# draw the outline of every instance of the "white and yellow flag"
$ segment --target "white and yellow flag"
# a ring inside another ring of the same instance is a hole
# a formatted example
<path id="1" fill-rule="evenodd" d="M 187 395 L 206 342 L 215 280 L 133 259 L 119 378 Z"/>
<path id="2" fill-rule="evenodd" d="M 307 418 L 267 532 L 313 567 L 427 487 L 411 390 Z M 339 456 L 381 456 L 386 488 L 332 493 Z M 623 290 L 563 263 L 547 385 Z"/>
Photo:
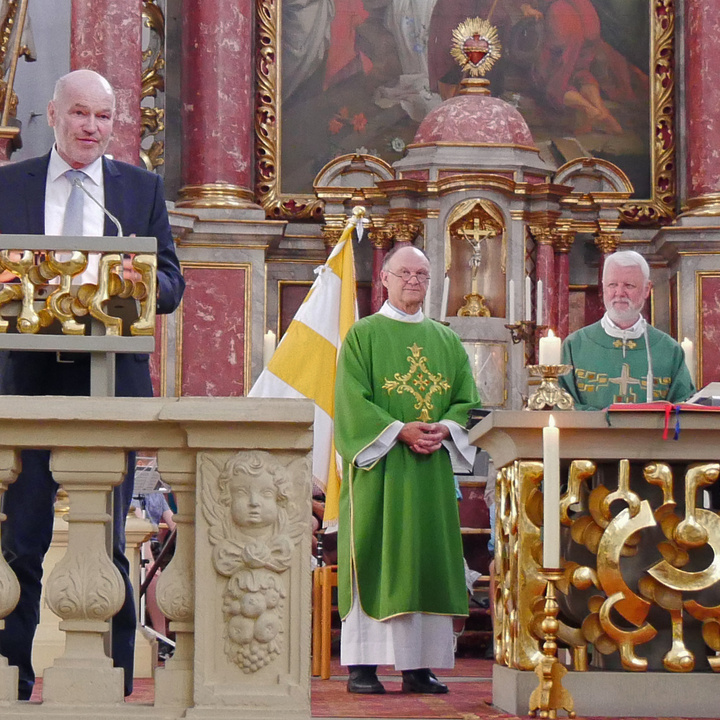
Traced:
<path id="1" fill-rule="evenodd" d="M 357 319 L 356 285 L 352 244 L 352 231 L 358 225 L 358 235 L 362 236 L 362 220 L 365 208 L 356 207 L 343 233 L 325 264 L 316 270 L 317 277 L 268 364 L 250 391 L 249 396 L 256 397 L 311 398 L 315 403 L 313 462 L 313 481 L 326 492 L 324 526 L 329 527 L 337 524 L 341 467 L 336 454 L 333 437 L 334 423 L 334 392 L 338 352 L 350 327 Z"/>

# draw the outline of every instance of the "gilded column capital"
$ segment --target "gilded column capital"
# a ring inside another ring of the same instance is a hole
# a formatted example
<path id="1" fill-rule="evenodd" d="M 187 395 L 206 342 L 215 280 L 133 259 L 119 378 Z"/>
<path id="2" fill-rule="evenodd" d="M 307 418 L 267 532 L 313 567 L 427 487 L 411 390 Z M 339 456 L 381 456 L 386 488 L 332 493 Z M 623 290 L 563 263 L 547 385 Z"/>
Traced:
<path id="1" fill-rule="evenodd" d="M 609 254 L 615 252 L 617 249 L 623 232 L 617 231 L 610 231 L 600 230 L 595 233 L 595 243 L 603 254 Z"/>
<path id="2" fill-rule="evenodd" d="M 374 247 L 379 250 L 389 250 L 391 247 L 394 234 L 393 229 L 390 227 L 384 225 L 371 229 L 369 232 L 369 238 Z"/>
<path id="3" fill-rule="evenodd" d="M 552 245 L 554 241 L 555 228 L 549 225 L 529 225 L 529 230 L 536 243 L 540 245 Z"/>
<path id="4" fill-rule="evenodd" d="M 343 228 L 329 225 L 323 225 L 322 230 L 323 241 L 327 250 L 330 250 L 336 246 L 343 232 Z"/>
<path id="5" fill-rule="evenodd" d="M 576 231 L 570 227 L 560 227 L 555 230 L 553 241 L 553 245 L 556 252 L 561 253 L 569 253 L 572 247 L 576 235 Z"/>
<path id="6" fill-rule="evenodd" d="M 416 221 L 403 219 L 398 219 L 387 223 L 386 226 L 391 231 L 396 243 L 413 243 L 421 233 L 422 228 L 422 224 Z"/>

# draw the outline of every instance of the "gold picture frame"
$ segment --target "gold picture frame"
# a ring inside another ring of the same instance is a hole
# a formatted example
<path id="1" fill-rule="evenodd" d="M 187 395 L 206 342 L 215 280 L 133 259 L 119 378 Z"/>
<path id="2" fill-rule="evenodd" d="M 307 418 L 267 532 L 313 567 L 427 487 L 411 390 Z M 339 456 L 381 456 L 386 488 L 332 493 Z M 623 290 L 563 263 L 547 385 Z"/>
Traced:
<path id="1" fill-rule="evenodd" d="M 630 200 L 621 209 L 623 225 L 637 227 L 656 227 L 670 223 L 676 215 L 677 188 L 676 175 L 675 81 L 674 70 L 675 48 L 675 0 L 647 0 L 649 19 L 649 78 L 650 126 L 648 130 L 650 151 L 649 172 L 650 197 Z M 255 144 L 255 197 L 270 218 L 289 220 L 323 220 L 324 203 L 312 194 L 284 192 L 282 187 L 281 142 L 283 111 L 281 99 L 281 67 L 282 0 L 256 0 L 256 75 Z"/>

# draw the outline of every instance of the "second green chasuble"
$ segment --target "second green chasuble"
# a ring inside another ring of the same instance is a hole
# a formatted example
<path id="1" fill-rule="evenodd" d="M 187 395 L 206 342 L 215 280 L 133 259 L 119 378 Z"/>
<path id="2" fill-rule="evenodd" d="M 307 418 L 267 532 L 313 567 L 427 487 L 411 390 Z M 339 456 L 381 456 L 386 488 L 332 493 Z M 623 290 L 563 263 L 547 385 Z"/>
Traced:
<path id="1" fill-rule="evenodd" d="M 353 572 L 362 609 L 368 616 L 380 620 L 406 613 L 418 612 L 448 615 L 466 615 L 468 610 L 458 509 L 451 462 L 445 447 L 429 455 L 416 454 L 400 441 L 370 467 L 360 468 L 354 464 L 359 453 L 370 446 L 396 419 L 404 423 L 419 420 L 432 423 L 448 418 L 465 427 L 469 410 L 480 403 L 466 353 L 454 331 L 427 318 L 418 323 L 401 322 L 377 313 L 354 324 L 346 338 L 339 357 L 335 398 L 335 443 L 344 461 L 338 532 L 339 608 L 343 618 L 351 609 Z"/>
<path id="2" fill-rule="evenodd" d="M 645 403 L 647 398 L 647 384 L 648 362 L 645 338 L 629 339 L 624 342 L 607 334 L 598 322 L 572 333 L 563 343 L 562 362 L 573 366 L 572 372 L 560 378 L 560 384 L 573 396 L 576 410 L 600 410 L 614 403 Z M 679 344 L 667 334 L 652 327 L 647 327 L 653 366 L 653 401 L 665 400 L 672 403 L 684 402 L 695 390 L 689 372 L 685 364 L 683 351 Z"/>

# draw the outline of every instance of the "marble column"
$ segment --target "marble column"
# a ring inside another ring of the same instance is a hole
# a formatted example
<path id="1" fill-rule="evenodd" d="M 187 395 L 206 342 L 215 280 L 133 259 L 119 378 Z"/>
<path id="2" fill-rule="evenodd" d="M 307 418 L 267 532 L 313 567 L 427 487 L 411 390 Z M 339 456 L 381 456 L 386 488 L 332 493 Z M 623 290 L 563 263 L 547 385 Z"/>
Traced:
<path id="1" fill-rule="evenodd" d="M 557 328 L 557 305 L 555 301 L 556 289 L 555 262 L 553 244 L 553 229 L 543 226 L 530 228 L 537 243 L 536 252 L 536 281 L 542 281 L 542 297 L 543 317 L 538 319 L 540 324 L 553 328 Z M 536 306 L 540 299 L 536 296 Z"/>
<path id="2" fill-rule="evenodd" d="M 598 296 L 602 302 L 603 297 L 602 280 L 606 256 L 616 251 L 622 234 L 620 231 L 611 231 L 600 229 L 595 235 L 595 243 L 601 252 L 600 259 L 598 266 Z"/>
<path id="3" fill-rule="evenodd" d="M 182 182 L 177 207 L 187 207 L 256 209 L 253 192 L 253 149 L 254 145 L 253 36 L 254 0 L 183 0 L 181 113 L 182 125 Z"/>
<path id="4" fill-rule="evenodd" d="M 72 0 L 71 19 L 70 69 L 88 68 L 104 75 L 116 91 L 116 107 L 113 134 L 108 150 L 115 158 L 136 165 L 140 165 L 141 116 L 142 56 L 142 2 L 138 0 Z"/>
<path id="5" fill-rule="evenodd" d="M 717 109 L 720 104 L 720 85 L 717 81 L 716 65 L 720 57 L 720 19 L 717 0 L 686 0 L 684 7 L 686 26 L 685 38 L 686 46 L 685 62 L 687 135 L 687 204 L 690 215 L 720 215 L 720 166 L 717 161 L 717 149 L 720 145 L 720 124 L 716 122 Z"/>
<path id="6" fill-rule="evenodd" d="M 556 234 L 554 239 L 556 286 L 556 293 L 555 291 L 557 314 L 556 333 L 563 338 L 567 337 L 569 330 L 569 253 L 573 243 L 575 234 L 573 230 L 563 229 Z"/>
<path id="7" fill-rule="evenodd" d="M 382 306 L 387 296 L 386 289 L 382 284 L 381 275 L 382 266 L 385 258 L 392 245 L 392 232 L 386 228 L 370 231 L 370 239 L 373 245 L 373 256 L 371 290 L 371 312 L 376 313 Z"/>

